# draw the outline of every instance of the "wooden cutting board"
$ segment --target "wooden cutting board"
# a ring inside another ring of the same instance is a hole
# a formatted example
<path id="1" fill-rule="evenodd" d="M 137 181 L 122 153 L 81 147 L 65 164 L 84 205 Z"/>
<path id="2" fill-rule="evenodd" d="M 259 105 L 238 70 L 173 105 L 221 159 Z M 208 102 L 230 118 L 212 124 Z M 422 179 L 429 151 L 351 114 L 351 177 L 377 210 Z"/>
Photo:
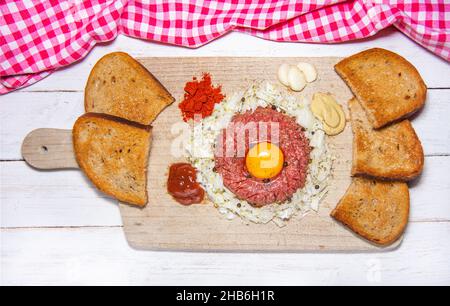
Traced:
<path id="1" fill-rule="evenodd" d="M 149 164 L 149 179 L 148 184 L 149 204 L 143 209 L 120 204 L 125 234 L 131 246 L 140 249 L 163 250 L 216 251 L 269 251 L 273 252 L 300 251 L 373 251 L 390 250 L 399 245 L 401 241 L 387 248 L 380 248 L 361 239 L 328 216 L 350 184 L 352 137 L 350 123 L 341 135 L 326 138 L 335 159 L 329 193 L 321 204 L 318 213 L 311 212 L 303 218 L 295 217 L 284 227 L 280 228 L 274 224 L 245 224 L 238 218 L 227 220 L 212 204 L 183 206 L 174 201 L 166 192 L 166 183 L 169 164 L 184 160 L 171 154 L 172 140 L 180 135 L 171 130 L 174 124 L 182 121 L 178 105 L 182 98 L 184 84 L 195 76 L 200 77 L 204 71 L 211 73 L 214 84 L 222 84 L 224 93 L 228 95 L 244 89 L 255 80 L 265 80 L 276 82 L 277 70 L 280 64 L 304 61 L 314 64 L 318 71 L 318 80 L 308 85 L 302 93 L 291 93 L 311 99 L 314 92 L 331 92 L 347 112 L 347 102 L 352 96 L 350 90 L 334 71 L 333 67 L 341 58 L 273 58 L 217 57 L 211 58 L 198 57 L 194 58 L 143 58 L 138 60 L 157 77 L 176 98 L 176 102 L 164 110 L 153 124 L 153 140 Z M 44 169 L 78 168 L 72 149 L 71 130 L 38 129 L 29 134 L 23 143 L 23 154 L 26 161 L 34 167 Z"/>

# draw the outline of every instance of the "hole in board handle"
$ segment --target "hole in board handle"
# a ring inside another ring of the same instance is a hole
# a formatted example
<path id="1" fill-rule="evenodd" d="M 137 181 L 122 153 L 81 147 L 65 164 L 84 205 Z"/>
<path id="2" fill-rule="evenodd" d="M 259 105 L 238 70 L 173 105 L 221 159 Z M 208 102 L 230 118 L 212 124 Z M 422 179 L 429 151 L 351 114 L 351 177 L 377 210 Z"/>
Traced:
<path id="1" fill-rule="evenodd" d="M 46 153 L 48 152 L 48 147 L 46 146 L 41 146 L 41 152 L 45 154 Z"/>

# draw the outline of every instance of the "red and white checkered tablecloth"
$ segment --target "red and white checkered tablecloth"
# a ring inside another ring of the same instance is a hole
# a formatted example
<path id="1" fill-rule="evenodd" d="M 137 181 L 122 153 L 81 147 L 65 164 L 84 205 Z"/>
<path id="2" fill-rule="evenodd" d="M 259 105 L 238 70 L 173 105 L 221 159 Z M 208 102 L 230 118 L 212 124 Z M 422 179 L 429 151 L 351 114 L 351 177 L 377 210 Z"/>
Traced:
<path id="1" fill-rule="evenodd" d="M 333 43 L 357 39 L 373 35 L 383 28 L 393 25 L 412 39 L 439 56 L 450 62 L 450 0 L 306 0 L 302 1 L 248 0 L 97 0 L 0 0 L 0 93 L 5 93 L 31 84 L 42 79 L 57 69 L 82 59 L 97 43 L 112 40 L 120 33 L 138 38 L 194 48 L 199 47 L 231 31 L 240 31 L 266 39 L 277 41 L 324 42 Z"/>

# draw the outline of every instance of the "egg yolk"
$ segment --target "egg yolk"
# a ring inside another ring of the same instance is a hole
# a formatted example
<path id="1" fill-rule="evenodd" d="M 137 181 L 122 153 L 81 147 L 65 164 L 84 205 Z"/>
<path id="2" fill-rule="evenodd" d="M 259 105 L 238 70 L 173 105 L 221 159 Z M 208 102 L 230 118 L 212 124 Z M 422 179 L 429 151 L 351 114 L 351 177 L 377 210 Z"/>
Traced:
<path id="1" fill-rule="evenodd" d="M 248 152 L 246 156 L 246 166 L 249 173 L 254 177 L 261 179 L 269 179 L 274 177 L 278 175 L 283 168 L 284 160 L 284 156 L 281 150 L 278 146 L 273 144 L 269 142 L 262 142 L 253 146 Z"/>

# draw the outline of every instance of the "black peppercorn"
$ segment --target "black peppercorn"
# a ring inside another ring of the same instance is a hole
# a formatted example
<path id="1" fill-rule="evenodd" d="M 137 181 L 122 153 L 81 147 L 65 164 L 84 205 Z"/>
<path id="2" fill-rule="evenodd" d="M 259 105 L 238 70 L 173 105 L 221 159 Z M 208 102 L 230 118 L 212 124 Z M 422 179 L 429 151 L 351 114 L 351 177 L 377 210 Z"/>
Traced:
<path id="1" fill-rule="evenodd" d="M 278 108 L 274 105 L 271 106 L 272 110 L 276 110 Z"/>
<path id="2" fill-rule="evenodd" d="M 245 102 L 245 97 L 242 97 L 241 100 L 241 102 Z"/>
<path id="3" fill-rule="evenodd" d="M 321 187 L 319 185 L 315 185 L 315 189 L 319 189 Z"/>
<path id="4" fill-rule="evenodd" d="M 283 164 L 283 167 L 287 167 L 288 166 L 288 162 L 285 161 Z"/>
<path id="5" fill-rule="evenodd" d="M 270 182 L 270 179 L 263 179 L 263 183 L 267 183 L 266 184 Z"/>

